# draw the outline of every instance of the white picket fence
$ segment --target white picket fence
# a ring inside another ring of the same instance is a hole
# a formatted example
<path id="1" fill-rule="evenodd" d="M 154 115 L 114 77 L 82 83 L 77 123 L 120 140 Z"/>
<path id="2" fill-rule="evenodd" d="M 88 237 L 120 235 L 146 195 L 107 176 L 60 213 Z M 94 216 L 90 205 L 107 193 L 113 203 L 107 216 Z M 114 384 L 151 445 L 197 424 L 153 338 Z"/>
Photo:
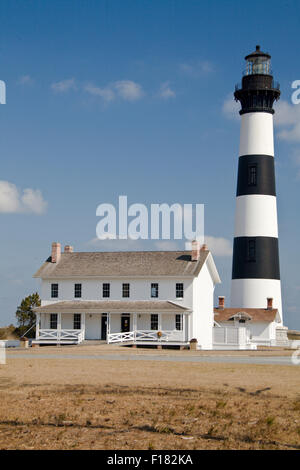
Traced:
<path id="1" fill-rule="evenodd" d="M 244 348 L 247 349 L 251 346 L 250 334 L 249 330 L 245 327 L 213 327 L 213 343 L 215 347 L 225 346 L 226 348 L 231 346 L 235 348 L 242 349 Z"/>
<path id="2" fill-rule="evenodd" d="M 184 341 L 183 331 L 179 330 L 164 330 L 160 331 L 161 336 L 157 335 L 158 331 L 152 330 L 138 330 L 134 331 L 126 332 L 111 333 L 107 335 L 107 343 L 121 343 L 130 341 L 135 342 L 143 341 L 148 342 L 182 342 Z"/>

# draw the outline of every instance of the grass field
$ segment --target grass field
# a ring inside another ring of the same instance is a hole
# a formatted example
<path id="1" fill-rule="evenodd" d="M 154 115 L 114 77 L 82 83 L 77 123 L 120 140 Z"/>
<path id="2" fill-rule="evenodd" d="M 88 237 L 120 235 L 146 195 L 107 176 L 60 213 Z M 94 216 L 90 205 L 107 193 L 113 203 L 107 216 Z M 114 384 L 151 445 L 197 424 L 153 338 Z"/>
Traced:
<path id="1" fill-rule="evenodd" d="M 7 364 L 0 366 L 0 449 L 194 449 L 300 449 L 300 366 L 192 363 L 139 361 L 124 361 L 100 359 L 66 359 L 54 357 L 60 352 L 61 348 L 39 348 L 35 355 L 46 354 L 53 357 L 16 358 L 13 352 L 8 354 Z M 87 348 L 64 348 L 63 352 L 71 351 L 76 354 L 84 355 Z M 97 354 L 97 347 L 88 350 L 88 354 Z M 129 354 L 144 354 L 139 349 Z M 186 351 L 171 354 L 190 354 Z M 150 354 L 159 354 L 155 350 Z"/>

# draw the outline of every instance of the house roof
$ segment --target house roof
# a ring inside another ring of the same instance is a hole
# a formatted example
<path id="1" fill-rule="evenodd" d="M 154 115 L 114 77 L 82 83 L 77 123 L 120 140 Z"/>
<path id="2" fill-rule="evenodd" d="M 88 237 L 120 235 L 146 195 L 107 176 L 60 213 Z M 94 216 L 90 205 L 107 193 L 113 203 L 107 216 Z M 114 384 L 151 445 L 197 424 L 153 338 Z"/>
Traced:
<path id="1" fill-rule="evenodd" d="M 249 317 L 249 321 L 258 323 L 261 322 L 271 322 L 279 320 L 278 315 L 278 309 L 241 308 L 214 308 L 214 318 L 216 322 L 224 322 L 229 321 L 234 318 L 235 315 L 244 314 Z"/>
<path id="2" fill-rule="evenodd" d="M 113 301 L 109 300 L 99 301 L 90 301 L 78 300 L 76 301 L 68 301 L 56 302 L 47 305 L 34 308 L 35 313 L 74 313 L 78 312 L 95 313 L 106 313 L 110 312 L 123 313 L 130 313 L 132 312 L 137 313 L 146 312 L 153 313 L 157 312 L 162 313 L 184 313 L 190 311 L 187 307 L 168 301 Z"/>
<path id="3" fill-rule="evenodd" d="M 58 263 L 52 263 L 50 256 L 42 265 L 34 275 L 35 278 L 52 279 L 74 278 L 107 277 L 120 277 L 139 276 L 143 277 L 164 276 L 194 277 L 198 275 L 208 257 L 217 283 L 220 282 L 212 257 L 209 250 L 202 250 L 198 261 L 191 261 L 191 252 L 185 251 L 145 251 L 123 252 L 84 252 L 62 253 Z"/>

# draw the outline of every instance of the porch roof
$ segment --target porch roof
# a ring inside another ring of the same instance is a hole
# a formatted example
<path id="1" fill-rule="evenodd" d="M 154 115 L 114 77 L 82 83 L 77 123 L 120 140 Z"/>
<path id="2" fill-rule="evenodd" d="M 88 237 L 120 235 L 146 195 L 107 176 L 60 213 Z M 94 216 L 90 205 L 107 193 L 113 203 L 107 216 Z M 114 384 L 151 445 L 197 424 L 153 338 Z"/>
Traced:
<path id="1" fill-rule="evenodd" d="M 108 300 L 104 301 L 67 301 L 57 302 L 43 306 L 37 307 L 33 310 L 37 313 L 79 313 L 83 312 L 88 313 L 147 313 L 188 313 L 192 310 L 188 308 L 170 301 L 115 301 Z"/>

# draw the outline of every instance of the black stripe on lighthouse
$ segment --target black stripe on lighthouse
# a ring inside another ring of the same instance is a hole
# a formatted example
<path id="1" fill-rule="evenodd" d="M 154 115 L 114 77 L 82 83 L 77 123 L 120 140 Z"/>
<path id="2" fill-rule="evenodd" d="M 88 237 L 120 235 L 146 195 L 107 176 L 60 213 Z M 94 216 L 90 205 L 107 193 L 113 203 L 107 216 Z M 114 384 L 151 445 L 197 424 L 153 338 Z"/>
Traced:
<path id="1" fill-rule="evenodd" d="M 232 279 L 249 279 L 253 278 L 260 279 L 280 279 L 278 240 L 279 239 L 271 237 L 234 237 Z"/>
<path id="2" fill-rule="evenodd" d="M 275 180 L 274 157 L 267 155 L 245 155 L 239 157 L 237 191 L 236 195 L 238 196 L 254 194 L 260 194 L 276 196 Z"/>

